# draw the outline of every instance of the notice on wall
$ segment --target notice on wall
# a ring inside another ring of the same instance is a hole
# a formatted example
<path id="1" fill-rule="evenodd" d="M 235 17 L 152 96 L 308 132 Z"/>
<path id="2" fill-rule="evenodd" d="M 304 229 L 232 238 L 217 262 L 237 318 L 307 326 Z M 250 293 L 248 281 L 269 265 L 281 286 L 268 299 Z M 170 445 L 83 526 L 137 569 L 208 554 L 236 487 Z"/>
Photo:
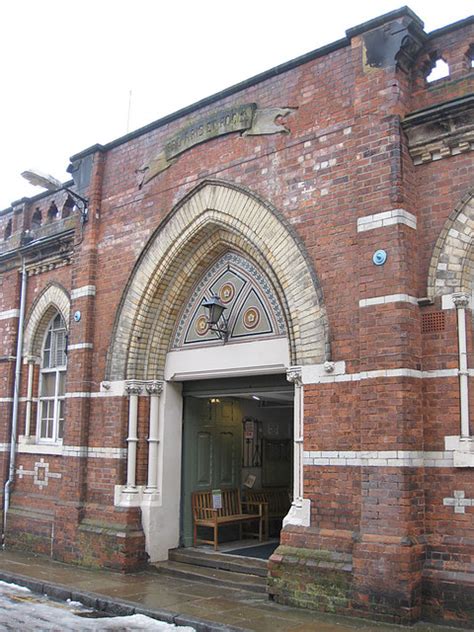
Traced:
<path id="1" fill-rule="evenodd" d="M 212 490 L 212 505 L 213 509 L 222 509 L 222 491 L 219 489 L 214 489 L 216 490 Z"/>
<path id="2" fill-rule="evenodd" d="M 244 438 L 247 439 L 253 439 L 254 437 L 254 431 L 255 429 L 253 420 L 246 420 L 244 426 Z"/>
<path id="3" fill-rule="evenodd" d="M 253 474 L 248 474 L 244 482 L 244 486 L 248 488 L 253 488 L 254 485 L 256 481 L 256 476 Z"/>

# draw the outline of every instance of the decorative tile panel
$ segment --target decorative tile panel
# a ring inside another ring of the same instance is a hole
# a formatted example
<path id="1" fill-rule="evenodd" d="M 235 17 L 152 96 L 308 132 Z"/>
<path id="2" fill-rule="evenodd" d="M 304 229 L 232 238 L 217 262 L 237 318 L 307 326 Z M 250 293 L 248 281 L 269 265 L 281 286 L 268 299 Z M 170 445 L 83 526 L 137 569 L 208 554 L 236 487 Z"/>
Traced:
<path id="1" fill-rule="evenodd" d="M 212 295 L 217 295 L 226 307 L 224 314 L 227 320 L 230 334 L 229 340 L 245 337 L 277 336 L 286 334 L 286 327 L 282 311 L 267 277 L 249 261 L 237 253 L 228 252 L 213 264 L 195 287 L 179 319 L 173 340 L 173 349 L 195 344 L 207 344 L 220 343 L 214 333 L 210 332 L 207 326 L 206 311 L 202 306 L 202 302 L 209 299 Z"/>

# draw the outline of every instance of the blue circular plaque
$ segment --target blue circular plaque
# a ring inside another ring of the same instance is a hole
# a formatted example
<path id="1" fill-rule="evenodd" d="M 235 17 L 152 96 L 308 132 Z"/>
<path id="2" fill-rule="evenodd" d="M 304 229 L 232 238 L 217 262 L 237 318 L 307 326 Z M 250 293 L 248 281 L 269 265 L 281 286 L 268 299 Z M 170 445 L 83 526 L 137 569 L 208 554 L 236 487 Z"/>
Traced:
<path id="1" fill-rule="evenodd" d="M 74 320 L 75 322 L 79 322 L 81 319 L 81 313 L 80 311 L 76 311 L 74 314 Z"/>
<path id="2" fill-rule="evenodd" d="M 382 265 L 386 262 L 387 258 L 387 254 L 385 250 L 381 249 L 378 249 L 373 255 L 372 259 L 374 264 L 378 266 Z"/>

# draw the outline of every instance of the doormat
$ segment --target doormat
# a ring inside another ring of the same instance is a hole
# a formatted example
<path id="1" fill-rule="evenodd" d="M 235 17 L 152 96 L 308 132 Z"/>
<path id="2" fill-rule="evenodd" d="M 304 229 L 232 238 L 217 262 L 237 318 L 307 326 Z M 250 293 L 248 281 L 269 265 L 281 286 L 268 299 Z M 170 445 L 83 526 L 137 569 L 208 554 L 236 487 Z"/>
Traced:
<path id="1" fill-rule="evenodd" d="M 236 549 L 234 550 L 226 551 L 227 554 L 233 555 L 237 555 L 247 557 L 251 557 L 261 559 L 268 559 L 275 550 L 279 545 L 279 542 L 274 542 L 270 543 L 262 544 L 256 546 Z"/>

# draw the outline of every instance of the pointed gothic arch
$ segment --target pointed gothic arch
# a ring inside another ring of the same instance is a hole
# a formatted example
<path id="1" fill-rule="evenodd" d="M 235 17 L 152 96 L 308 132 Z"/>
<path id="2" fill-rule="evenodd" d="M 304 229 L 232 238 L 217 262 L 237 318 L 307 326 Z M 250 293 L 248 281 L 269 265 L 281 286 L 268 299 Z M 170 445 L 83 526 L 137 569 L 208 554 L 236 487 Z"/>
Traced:
<path id="1" fill-rule="evenodd" d="M 429 268 L 427 294 L 429 298 L 461 291 L 471 292 L 474 276 L 474 251 L 473 247 L 474 231 L 474 189 L 471 189 L 462 199 L 448 218 L 439 236 L 434 248 Z"/>
<path id="2" fill-rule="evenodd" d="M 54 315 L 59 312 L 67 327 L 69 326 L 70 308 L 70 298 L 68 293 L 60 284 L 54 283 L 50 283 L 37 298 L 33 304 L 26 320 L 23 347 L 23 355 L 28 356 L 39 357 L 41 353 L 41 348 L 45 332 L 47 327 Z"/>
<path id="3" fill-rule="evenodd" d="M 193 285 L 215 259 L 229 250 L 240 252 L 265 272 L 272 284 L 285 316 L 292 364 L 320 363 L 329 357 L 328 328 L 319 282 L 302 243 L 290 225 L 267 203 L 243 188 L 219 181 L 205 181 L 188 194 L 156 230 L 135 266 L 123 295 L 115 322 L 107 366 L 107 379 L 116 380 L 133 378 L 152 379 L 163 376 L 166 354 L 169 349 L 174 326 L 183 302 L 189 294 Z"/>

